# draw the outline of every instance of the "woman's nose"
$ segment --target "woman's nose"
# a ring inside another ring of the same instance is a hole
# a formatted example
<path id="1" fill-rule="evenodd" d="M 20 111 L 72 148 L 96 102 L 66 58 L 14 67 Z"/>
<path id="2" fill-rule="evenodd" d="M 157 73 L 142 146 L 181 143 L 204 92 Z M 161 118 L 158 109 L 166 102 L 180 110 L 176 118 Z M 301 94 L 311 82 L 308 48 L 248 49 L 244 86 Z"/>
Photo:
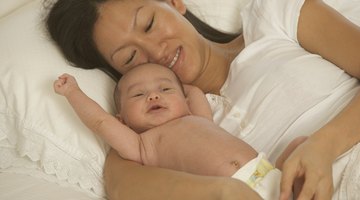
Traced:
<path id="1" fill-rule="evenodd" d="M 154 92 L 153 92 L 149 94 L 147 98 L 148 101 L 159 100 L 160 99 L 160 95 L 158 93 Z"/>
<path id="2" fill-rule="evenodd" d="M 148 62 L 154 63 L 163 64 L 164 60 L 166 60 L 166 50 L 168 45 L 167 44 L 165 41 L 153 40 L 149 40 L 151 39 L 144 41 L 142 47 L 144 48 L 148 55 Z"/>

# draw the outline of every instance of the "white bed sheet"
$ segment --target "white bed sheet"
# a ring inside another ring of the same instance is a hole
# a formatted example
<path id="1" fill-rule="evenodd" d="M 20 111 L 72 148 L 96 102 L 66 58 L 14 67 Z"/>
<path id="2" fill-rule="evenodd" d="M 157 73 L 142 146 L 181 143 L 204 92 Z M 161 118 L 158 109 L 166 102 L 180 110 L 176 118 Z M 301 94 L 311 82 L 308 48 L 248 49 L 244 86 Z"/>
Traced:
<path id="1" fill-rule="evenodd" d="M 0 199 L 3 200 L 66 200 L 104 200 L 100 198 L 93 197 L 88 194 L 69 186 L 65 186 L 59 187 L 59 184 L 51 182 L 31 176 L 23 174 L 20 174 L 4 172 L 0 174 Z"/>

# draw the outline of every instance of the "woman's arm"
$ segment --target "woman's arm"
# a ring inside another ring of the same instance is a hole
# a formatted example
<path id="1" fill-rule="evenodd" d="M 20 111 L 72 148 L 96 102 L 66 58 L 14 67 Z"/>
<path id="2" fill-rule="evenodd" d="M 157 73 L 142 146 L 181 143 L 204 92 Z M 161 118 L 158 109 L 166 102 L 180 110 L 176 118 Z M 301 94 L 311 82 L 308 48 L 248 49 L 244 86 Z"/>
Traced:
<path id="1" fill-rule="evenodd" d="M 318 54 L 336 65 L 354 77 L 360 78 L 360 58 L 359 54 L 360 50 L 360 27 L 354 24 L 347 19 L 335 10 L 320 0 L 306 0 L 301 10 L 298 27 L 298 37 L 300 45 L 309 52 Z"/>
<path id="2" fill-rule="evenodd" d="M 297 148 L 285 162 L 283 166 L 283 173 L 281 185 L 281 199 L 286 199 L 290 196 L 293 183 L 296 178 L 306 178 L 299 198 L 302 199 L 331 199 L 333 193 L 332 170 L 332 165 L 337 157 L 351 148 L 352 146 L 360 141 L 360 97 L 358 94 L 345 109 L 341 113 L 322 128 L 309 137 L 304 143 Z M 324 58 L 335 64 L 354 77 L 360 78 L 360 60 L 359 56 L 360 48 L 360 31 L 359 27 L 353 24 L 336 11 L 319 0 L 306 0 L 301 11 L 298 28 L 298 36 L 301 46 L 310 52 L 319 54 Z"/>
<path id="3" fill-rule="evenodd" d="M 254 200 L 261 199 L 259 195 L 244 183 L 235 179 L 224 177 L 212 177 L 195 175 L 166 169 L 151 167 L 140 165 L 134 162 L 123 160 L 112 149 L 108 155 L 106 160 L 104 173 L 105 179 L 105 185 L 109 200 L 121 200 L 125 199 L 138 200 L 159 200 L 163 199 L 180 200 L 250 200 L 248 199 Z"/>
<path id="4" fill-rule="evenodd" d="M 204 117 L 212 121 L 213 120 L 212 111 L 209 103 L 207 100 L 205 95 L 198 87 L 190 85 L 184 85 L 185 94 L 187 99 L 190 110 L 191 111 L 193 115 L 200 116 Z"/>
<path id="5" fill-rule="evenodd" d="M 297 148 L 285 162 L 283 166 L 283 174 L 281 183 L 282 199 L 289 199 L 287 198 L 291 193 L 291 188 L 296 178 L 306 177 L 303 188 L 300 194 L 301 199 L 312 199 L 315 195 L 316 199 L 331 199 L 333 193 L 332 170 L 332 165 L 336 158 L 348 150 L 360 141 L 360 95 L 357 95 L 343 111 L 326 125 L 312 135 L 301 145 Z"/>

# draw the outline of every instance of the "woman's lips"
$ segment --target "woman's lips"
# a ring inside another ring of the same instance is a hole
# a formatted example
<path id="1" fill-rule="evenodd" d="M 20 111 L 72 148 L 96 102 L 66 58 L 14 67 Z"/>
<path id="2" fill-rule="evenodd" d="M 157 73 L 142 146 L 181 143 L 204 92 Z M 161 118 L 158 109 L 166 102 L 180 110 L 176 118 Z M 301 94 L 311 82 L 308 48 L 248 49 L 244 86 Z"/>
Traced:
<path id="1" fill-rule="evenodd" d="M 180 46 L 177 51 L 178 53 L 177 59 L 175 63 L 172 67 L 171 70 L 175 72 L 178 76 L 180 76 L 179 73 L 181 68 L 184 64 L 185 57 L 185 53 L 183 47 Z"/>
<path id="2" fill-rule="evenodd" d="M 168 67 L 171 69 L 178 63 L 179 59 L 181 56 L 182 52 L 182 48 L 180 47 L 178 47 L 176 51 L 176 53 L 174 57 Z"/>

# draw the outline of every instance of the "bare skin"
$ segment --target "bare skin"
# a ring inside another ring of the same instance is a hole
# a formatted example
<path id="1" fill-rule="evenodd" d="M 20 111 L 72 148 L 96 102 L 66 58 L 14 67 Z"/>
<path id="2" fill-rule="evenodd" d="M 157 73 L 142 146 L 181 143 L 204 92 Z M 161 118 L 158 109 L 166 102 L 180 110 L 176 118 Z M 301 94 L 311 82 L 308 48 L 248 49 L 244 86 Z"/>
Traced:
<path id="1" fill-rule="evenodd" d="M 201 175 L 222 176 L 232 176 L 239 169 L 249 161 L 257 157 L 257 152 L 248 144 L 225 131 L 213 122 L 211 110 L 204 94 L 198 88 L 191 86 L 186 86 L 184 92 L 181 88 L 181 84 L 171 70 L 159 65 L 148 64 L 135 68 L 126 74 L 120 81 L 115 93 L 119 113 L 116 117 L 106 112 L 80 89 L 74 77 L 68 74 L 61 75 L 54 83 L 54 90 L 59 94 L 65 96 L 80 118 L 92 131 L 100 136 L 124 158 L 146 165 L 172 169 Z"/>
<path id="2" fill-rule="evenodd" d="M 116 151 L 111 150 L 108 155 L 105 164 L 104 179 L 105 177 L 105 186 L 109 199 L 156 200 L 162 199 L 181 200 L 187 199 L 188 200 L 260 200 L 262 199 L 256 192 L 243 182 L 236 179 L 225 177 L 203 176 L 161 168 L 141 165 L 135 162 L 125 160 L 120 157 Z M 147 186 L 139 189 L 139 184 Z"/>
<path id="3" fill-rule="evenodd" d="M 201 117 L 193 116 L 187 116 L 172 121 L 163 125 L 147 131 L 141 134 L 143 148 L 150 148 L 143 151 L 148 153 L 146 164 L 184 171 L 196 174 L 222 176 L 231 176 L 242 166 L 257 155 L 256 151 L 244 142 L 231 135 L 210 121 Z M 209 148 L 209 146 L 215 147 L 217 148 Z M 152 155 L 151 151 L 156 151 Z"/>
<path id="4" fill-rule="evenodd" d="M 299 197 L 301 199 L 330 199 L 333 193 L 332 174 L 332 164 L 337 157 L 348 150 L 355 144 L 360 141 L 360 134 L 354 134 L 359 132 L 360 101 L 360 97 L 356 97 L 352 101 L 340 114 L 321 129 L 311 135 L 308 140 L 301 144 L 284 163 L 283 170 L 283 177 L 281 185 L 282 199 L 287 199 L 291 193 L 295 179 L 307 177 Z M 310 52 L 317 53 L 355 77 L 360 78 L 360 60 L 358 55 L 360 44 L 360 31 L 358 27 L 350 22 L 344 17 L 328 6 L 322 0 L 306 0 L 300 14 L 298 28 L 298 37 L 300 45 L 306 50 Z M 216 74 L 227 74 L 229 64 L 232 60 L 235 54 L 229 53 L 234 46 L 230 43 L 225 45 L 215 44 L 207 41 L 205 45 L 201 45 L 192 52 L 189 46 L 187 51 L 187 55 L 191 55 L 191 59 L 198 59 L 191 62 L 196 64 L 186 66 L 199 66 L 201 70 L 187 69 L 179 70 L 177 74 L 183 79 L 200 87 L 203 91 L 218 94 L 221 87 L 225 80 L 223 76 L 217 77 Z M 119 172 L 107 178 L 120 179 L 123 174 Z M 114 166 L 110 164 L 105 166 L 105 170 L 112 170 Z M 108 163 L 116 163 L 113 157 L 109 157 Z M 223 68 L 219 68 L 219 63 L 229 63 Z M 237 52 L 241 51 L 243 44 L 238 44 Z M 209 77 L 216 77 L 214 82 L 209 82 Z M 181 23 L 174 22 L 179 28 Z M 196 77 L 196 79 L 187 79 L 187 77 Z M 114 193 L 118 193 L 115 189 L 110 191 Z M 200 73 L 195 75 L 189 76 L 192 73 Z M 335 148 L 332 144 L 338 144 Z M 155 45 L 153 51 L 157 50 Z M 237 39 L 241 43 L 242 39 Z M 127 167 L 123 170 L 129 170 Z M 197 57 L 199 55 L 198 50 L 201 56 Z M 113 65 L 118 68 L 116 64 Z M 185 77 L 185 70 L 187 74 Z"/>
<path id="5" fill-rule="evenodd" d="M 139 131 L 136 133 L 116 118 L 105 111 L 97 104 L 82 92 L 76 82 L 75 78 L 67 74 L 63 74 L 54 83 L 54 88 L 57 93 L 65 96 L 84 123 L 96 133 L 103 137 L 121 155 L 133 161 L 150 166 L 172 169 L 201 175 L 229 177 L 249 161 L 257 156 L 257 152 L 246 143 L 230 134 L 215 124 L 212 120 L 211 113 L 204 95 L 199 89 L 189 86 L 185 87 L 187 100 L 180 90 L 180 84 L 170 70 L 161 66 L 147 66 L 135 69 L 120 81 L 119 91 L 122 101 L 118 104 L 124 111 L 120 117 Z M 223 185 L 216 189 L 217 196 L 226 197 L 233 193 L 231 189 L 234 185 L 238 185 L 239 189 L 246 191 L 247 186 L 234 180 L 224 179 L 218 179 L 215 183 Z M 258 198 L 251 192 L 241 197 L 251 196 Z M 190 115 L 186 102 L 192 112 L 199 115 Z M 154 111 L 150 105 L 158 105 Z M 136 122 L 129 123 L 134 117 Z M 152 128 L 147 127 L 150 123 Z M 170 117 L 170 122 L 166 119 Z M 183 178 L 191 176 L 187 175 Z M 204 179 L 199 177 L 196 179 Z"/>
<path id="6" fill-rule="evenodd" d="M 336 158 L 348 150 L 360 141 L 360 128 L 359 124 L 360 118 L 360 95 L 357 95 L 346 107 L 341 113 L 322 128 L 314 133 L 292 153 L 288 159 L 284 162 L 283 169 L 283 174 L 281 184 L 281 200 L 287 200 L 292 191 L 292 187 L 296 179 L 304 179 L 304 184 L 298 198 L 302 200 L 309 199 L 321 200 L 326 199 L 331 199 L 333 192 L 332 165 Z M 317 53 L 344 70 L 351 75 L 359 79 L 360 77 L 360 58 L 358 54 L 360 46 L 360 28 L 320 0 L 306 0 L 301 10 L 298 27 L 298 38 L 301 46 L 312 53 Z"/>
<path id="7" fill-rule="evenodd" d="M 142 62 L 150 62 L 167 65 L 172 62 L 178 49 L 182 49 L 179 58 L 173 69 L 183 82 L 194 84 L 204 91 L 218 94 L 227 76 L 230 64 L 234 58 L 244 47 L 243 36 L 227 44 L 217 44 L 202 38 L 190 24 L 181 16 L 187 10 L 181 0 L 154 1 L 150 0 L 123 0 L 104 3 L 100 11 L 101 15 L 95 26 L 94 40 L 100 52 L 115 69 L 122 73 Z M 322 128 L 314 133 L 291 154 L 289 158 L 284 161 L 283 170 L 283 177 L 281 187 L 282 199 L 287 199 L 290 195 L 295 180 L 306 178 L 298 199 L 331 199 L 333 191 L 332 176 L 332 164 L 337 157 L 348 150 L 360 141 L 360 97 L 358 94 L 341 113 Z M 211 179 L 188 174 L 184 176 L 178 172 L 138 165 L 132 162 L 120 158 L 112 152 L 108 158 L 105 167 L 106 187 L 111 199 L 186 199 L 190 200 L 207 199 L 242 199 L 241 195 L 233 190 L 226 190 L 233 195 L 222 198 L 222 189 L 218 190 L 219 183 L 218 179 Z M 340 14 L 320 0 L 305 0 L 299 17 L 298 34 L 299 45 L 309 52 L 318 54 L 356 78 L 360 79 L 360 59 L 358 55 L 360 44 L 360 29 Z M 127 28 L 134 18 L 134 6 L 144 5 L 150 2 L 152 6 L 145 6 L 136 19 L 140 20 L 136 29 Z M 109 56 L 119 47 L 125 47 L 125 60 L 121 56 L 112 60 Z M 240 183 L 228 178 L 223 180 L 227 185 L 242 187 Z M 150 32 L 144 32 L 150 23 L 154 12 L 157 17 Z M 124 68 L 123 64 L 136 52 L 134 62 Z M 162 185 L 163 190 L 159 192 L 155 190 L 153 180 L 157 181 L 158 185 Z M 184 196 L 187 187 L 191 188 L 189 194 Z M 114 7 L 118 2 L 122 2 L 122 6 Z M 205 184 L 204 188 L 200 187 L 200 183 Z M 121 12 L 125 16 L 117 16 Z M 124 28 L 119 31 L 118 26 Z M 106 12 L 112 9 L 115 12 Z M 117 22 L 112 25 L 111 21 Z M 215 191 L 216 195 L 211 192 Z"/>

